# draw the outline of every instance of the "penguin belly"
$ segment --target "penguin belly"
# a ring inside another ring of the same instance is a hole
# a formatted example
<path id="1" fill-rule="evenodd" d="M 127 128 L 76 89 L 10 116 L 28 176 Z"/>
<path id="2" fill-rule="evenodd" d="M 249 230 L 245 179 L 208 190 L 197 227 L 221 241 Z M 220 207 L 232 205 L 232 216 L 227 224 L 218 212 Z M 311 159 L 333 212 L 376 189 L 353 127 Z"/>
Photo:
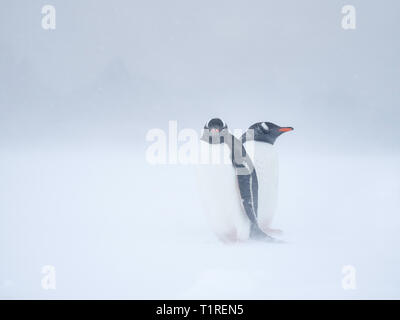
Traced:
<path id="1" fill-rule="evenodd" d="M 252 147 L 253 154 L 249 153 L 257 173 L 258 183 L 258 211 L 257 220 L 260 227 L 264 232 L 268 233 L 271 231 L 270 226 L 274 217 L 277 205 L 278 195 L 279 173 L 278 156 L 272 144 L 256 141 L 251 141 L 246 143 L 245 144 L 245 149 L 247 143 L 255 143 Z"/>
<path id="2" fill-rule="evenodd" d="M 233 166 L 230 160 L 230 150 L 228 146 L 224 144 L 210 144 L 200 140 L 201 148 L 201 157 L 205 153 L 209 154 L 208 161 L 205 161 L 197 166 L 197 176 L 200 195 L 208 222 L 214 232 L 221 241 L 228 242 L 243 241 L 248 239 L 250 234 L 250 222 L 243 210 L 239 190 L 238 184 Z M 216 161 L 218 157 L 220 161 Z"/>

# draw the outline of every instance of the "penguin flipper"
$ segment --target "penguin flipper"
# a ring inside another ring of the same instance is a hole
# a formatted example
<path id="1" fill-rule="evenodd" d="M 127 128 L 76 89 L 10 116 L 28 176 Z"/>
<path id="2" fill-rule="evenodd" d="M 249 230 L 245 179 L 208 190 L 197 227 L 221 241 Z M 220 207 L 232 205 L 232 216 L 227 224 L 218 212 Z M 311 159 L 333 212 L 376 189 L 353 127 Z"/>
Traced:
<path id="1" fill-rule="evenodd" d="M 236 179 L 237 179 L 239 190 L 243 208 L 252 225 L 257 224 L 257 205 L 254 200 L 254 197 L 252 187 L 253 183 L 251 175 L 237 175 Z"/>
<path id="2" fill-rule="evenodd" d="M 233 137 L 232 138 L 232 163 L 235 169 L 236 177 L 243 208 L 251 224 L 250 234 L 250 238 L 256 239 L 257 238 L 268 238 L 269 236 L 262 231 L 258 225 L 257 217 L 258 205 L 258 181 L 256 171 L 253 164 L 244 147 L 241 141 Z"/>
<path id="3" fill-rule="evenodd" d="M 232 164 L 234 168 L 237 182 L 243 207 L 249 219 L 253 224 L 257 224 L 258 196 L 258 182 L 257 175 L 252 162 L 240 140 L 232 137 Z"/>
<path id="4" fill-rule="evenodd" d="M 257 177 L 254 169 L 251 174 L 247 175 L 237 175 L 237 178 L 244 211 L 249 219 L 251 224 L 250 231 L 250 238 L 256 240 L 261 240 L 271 242 L 277 242 L 277 240 L 266 233 L 259 227 L 257 219 L 257 192 L 258 184 Z"/>

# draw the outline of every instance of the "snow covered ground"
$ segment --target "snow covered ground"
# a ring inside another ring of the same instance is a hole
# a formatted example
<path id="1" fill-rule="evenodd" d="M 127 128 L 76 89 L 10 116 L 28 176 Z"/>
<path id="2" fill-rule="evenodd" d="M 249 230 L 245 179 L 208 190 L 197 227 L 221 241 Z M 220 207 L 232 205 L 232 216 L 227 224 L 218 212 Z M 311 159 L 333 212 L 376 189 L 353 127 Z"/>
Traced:
<path id="1" fill-rule="evenodd" d="M 281 181 L 279 207 L 274 226 L 284 230 L 285 244 L 258 243 L 254 242 L 228 245 L 219 242 L 210 231 L 201 210 L 196 190 L 194 167 L 177 165 L 151 166 L 144 159 L 144 149 L 114 148 L 87 147 L 2 149 L 0 160 L 0 298 L 81 298 L 192 299 L 198 298 L 219 299 L 333 298 L 337 299 L 400 298 L 400 211 L 400 156 L 301 155 L 285 150 L 280 156 Z M 44 290 L 41 285 L 43 265 L 53 265 L 56 271 L 56 290 Z M 342 268 L 347 264 L 356 268 L 356 290 L 342 289 Z"/>

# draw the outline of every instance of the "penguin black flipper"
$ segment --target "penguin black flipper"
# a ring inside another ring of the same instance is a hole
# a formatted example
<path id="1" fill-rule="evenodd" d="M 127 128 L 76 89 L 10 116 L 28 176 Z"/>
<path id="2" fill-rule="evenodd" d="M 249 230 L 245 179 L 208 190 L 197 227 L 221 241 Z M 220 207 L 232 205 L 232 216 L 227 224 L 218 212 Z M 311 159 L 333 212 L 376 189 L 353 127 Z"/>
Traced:
<path id="1" fill-rule="evenodd" d="M 257 216 L 258 201 L 257 197 L 258 191 L 258 184 L 256 172 L 254 169 L 250 174 L 243 174 L 242 170 L 240 174 L 236 174 L 237 178 L 238 185 L 243 207 L 245 212 L 251 223 L 250 236 L 251 239 L 260 240 L 275 241 L 275 239 L 262 231 L 258 225 Z M 240 168 L 244 168 L 238 165 L 236 169 Z"/>
<path id="2" fill-rule="evenodd" d="M 253 193 L 255 189 L 252 189 L 258 185 L 257 181 L 253 182 L 253 174 L 246 175 L 240 174 L 236 174 L 236 178 L 238 183 L 239 191 L 243 207 L 249 219 L 253 224 L 257 224 L 257 213 L 256 209 L 257 205 L 254 201 Z M 239 168 L 234 167 L 237 169 Z"/>
<path id="3" fill-rule="evenodd" d="M 250 238 L 257 239 L 274 240 L 274 239 L 261 230 L 257 221 L 258 199 L 258 181 L 256 171 L 253 164 L 244 147 L 241 141 L 232 136 L 232 163 L 235 169 L 240 195 L 245 212 L 251 223 Z"/>

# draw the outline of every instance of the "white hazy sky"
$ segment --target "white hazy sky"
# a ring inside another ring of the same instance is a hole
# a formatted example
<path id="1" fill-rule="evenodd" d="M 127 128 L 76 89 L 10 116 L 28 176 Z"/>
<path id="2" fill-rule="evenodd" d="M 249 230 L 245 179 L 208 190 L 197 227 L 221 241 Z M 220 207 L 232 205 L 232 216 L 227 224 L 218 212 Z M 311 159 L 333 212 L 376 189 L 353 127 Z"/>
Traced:
<path id="1" fill-rule="evenodd" d="M 356 30 L 343 30 L 341 25 L 343 1 L 322 2 L 317 0 L 253 1 L 187 1 L 179 0 L 157 1 L 107 1 L 91 0 L 51 1 L 56 9 L 56 31 L 46 31 L 41 28 L 41 8 L 47 1 L 18 1 L 4 0 L 0 14 L 0 145 L 52 141 L 56 144 L 83 141 L 118 144 L 144 141 L 145 134 L 150 127 L 166 127 L 168 120 L 178 120 L 181 127 L 200 128 L 207 119 L 215 115 L 222 117 L 234 128 L 246 128 L 253 122 L 267 120 L 296 127 L 298 139 L 288 146 L 309 151 L 317 149 L 362 153 L 399 151 L 400 130 L 398 125 L 400 94 L 398 88 L 400 70 L 398 37 L 400 4 L 396 1 L 351 1 L 356 9 Z"/>

